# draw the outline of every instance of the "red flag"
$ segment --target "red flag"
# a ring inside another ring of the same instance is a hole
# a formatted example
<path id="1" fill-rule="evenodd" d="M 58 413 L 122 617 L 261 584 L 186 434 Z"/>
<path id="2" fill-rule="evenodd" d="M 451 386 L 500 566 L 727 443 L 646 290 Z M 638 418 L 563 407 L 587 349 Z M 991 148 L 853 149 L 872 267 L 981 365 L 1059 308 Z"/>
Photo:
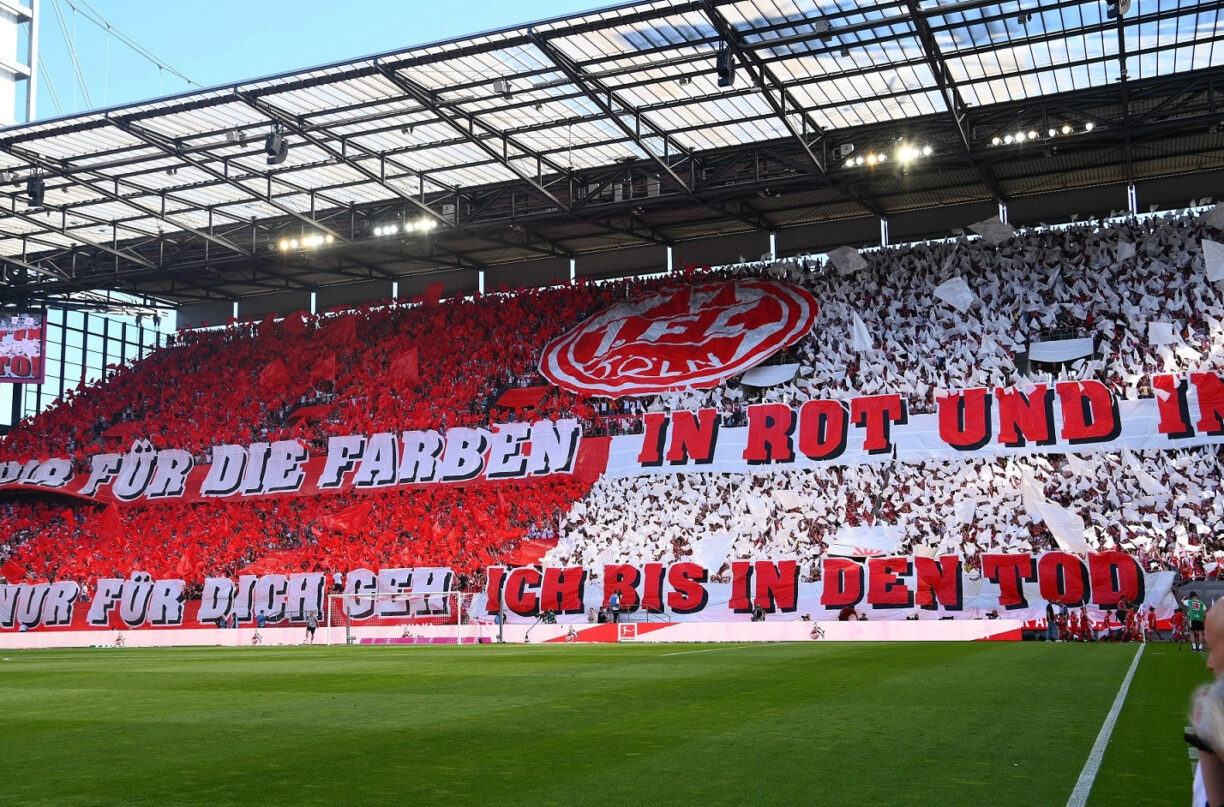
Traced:
<path id="1" fill-rule="evenodd" d="M 76 526 L 76 521 L 74 513 L 71 509 L 64 509 L 61 513 L 61 517 L 69 530 L 75 530 Z"/>
<path id="2" fill-rule="evenodd" d="M 307 316 L 304 311 L 299 310 L 285 317 L 284 323 L 285 331 L 290 334 L 297 335 L 305 334 L 307 330 Z"/>
<path id="3" fill-rule="evenodd" d="M 422 298 L 425 305 L 432 306 L 439 304 L 442 296 L 444 286 L 442 282 L 435 282 L 427 286 L 425 290 Z"/>
<path id="4" fill-rule="evenodd" d="M 316 361 L 311 370 L 310 379 L 312 383 L 318 381 L 329 381 L 334 382 L 336 377 L 336 358 L 334 353 L 328 353 L 326 356 Z"/>
<path id="5" fill-rule="evenodd" d="M 193 571 L 195 564 L 195 557 L 194 546 L 189 544 L 180 557 L 176 565 L 176 573 L 181 577 L 186 577 Z"/>
<path id="6" fill-rule="evenodd" d="M 325 516 L 320 521 L 326 528 L 343 532 L 352 533 L 361 530 L 368 518 L 372 509 L 372 502 L 364 502 L 350 507 L 333 514 Z"/>
<path id="7" fill-rule="evenodd" d="M 290 376 L 283 362 L 278 358 L 271 362 L 260 372 L 257 382 L 257 386 L 262 392 L 271 393 L 279 391 L 290 384 Z"/>
<path id="8" fill-rule="evenodd" d="M 99 532 L 102 537 L 111 540 L 117 540 L 122 537 L 123 529 L 122 522 L 119 516 L 118 509 L 116 505 L 112 503 L 106 507 L 101 516 L 99 524 Z"/>
<path id="9" fill-rule="evenodd" d="M 388 370 L 388 378 L 393 383 L 419 383 L 419 365 L 417 348 L 413 347 L 401 352 L 392 360 Z"/>
<path id="10" fill-rule="evenodd" d="M 0 576 L 2 576 L 11 584 L 19 583 L 25 580 L 26 576 L 26 570 L 11 560 L 6 560 L 0 567 Z"/>
<path id="11" fill-rule="evenodd" d="M 341 315 L 330 330 L 330 336 L 333 343 L 340 346 L 346 346 L 356 344 L 358 341 L 356 326 L 356 316 L 350 315 Z"/>

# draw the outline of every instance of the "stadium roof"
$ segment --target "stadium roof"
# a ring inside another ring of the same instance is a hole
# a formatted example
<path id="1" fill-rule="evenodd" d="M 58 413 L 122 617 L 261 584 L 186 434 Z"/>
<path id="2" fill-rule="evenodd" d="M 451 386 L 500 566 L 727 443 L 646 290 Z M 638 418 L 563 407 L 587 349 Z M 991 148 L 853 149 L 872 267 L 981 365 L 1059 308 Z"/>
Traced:
<path id="1" fill-rule="evenodd" d="M 242 314 L 292 310 L 313 291 L 330 304 L 387 296 L 395 280 L 402 295 L 442 277 L 451 291 L 470 290 L 482 268 L 494 284 L 527 285 L 569 277 L 571 258 L 582 276 L 609 276 L 662 267 L 663 246 L 672 246 L 679 261 L 765 253 L 775 232 L 778 253 L 879 241 L 879 218 L 887 218 L 893 238 L 931 236 L 991 215 L 1005 202 L 1014 222 L 1127 207 L 1126 186 L 1137 185 L 1140 203 L 1179 204 L 1209 193 L 1224 173 L 1224 52 L 1221 1 L 1137 0 L 1121 18 L 1110 18 L 1104 0 L 904 0 L 662 0 L 622 6 L 158 100 L 0 130 L 0 171 L 9 171 L 0 218 L 0 303 L 39 304 L 81 290 L 117 290 L 169 301 L 216 322 L 238 301 Z M 284 161 L 271 165 L 265 146 L 278 133 L 289 147 Z M 44 180 L 44 203 L 30 206 L 27 182 L 35 174 Z"/>

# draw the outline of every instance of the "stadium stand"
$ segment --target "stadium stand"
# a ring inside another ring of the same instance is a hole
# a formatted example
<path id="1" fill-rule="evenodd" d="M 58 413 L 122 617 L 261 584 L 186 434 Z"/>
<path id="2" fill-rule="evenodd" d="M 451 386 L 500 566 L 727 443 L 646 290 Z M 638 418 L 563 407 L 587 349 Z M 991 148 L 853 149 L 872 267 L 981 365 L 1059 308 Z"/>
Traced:
<path id="1" fill-rule="evenodd" d="M 86 388 L 19 426 L 0 443 L 0 460 L 69 455 L 77 462 L 141 436 L 161 447 L 183 447 L 204 462 L 218 443 L 296 438 L 318 453 L 331 435 L 482 425 L 525 417 L 577 417 L 588 435 L 637 429 L 640 412 L 715 406 L 734 419 L 748 402 L 794 402 L 884 391 L 903 393 L 914 412 L 931 412 L 940 392 L 976 385 L 1024 385 L 1040 375 L 1017 367 L 1017 354 L 1055 330 L 1100 338 L 1099 356 L 1051 370 L 1056 378 L 1099 378 L 1122 397 L 1150 396 L 1152 373 L 1224 369 L 1224 298 L 1204 276 L 1203 239 L 1214 235 L 1200 216 L 1189 213 L 1022 231 L 998 244 L 965 237 L 864 252 L 867 267 L 848 275 L 810 258 L 687 271 L 676 276 L 377 305 L 315 317 L 299 313 L 180 333 L 175 344 Z M 237 503 L 107 507 L 45 495 L 5 501 L 5 522 L 16 526 L 0 555 L 32 579 L 92 579 L 137 569 L 198 582 L 205 576 L 403 564 L 451 566 L 474 586 L 485 564 L 539 560 L 558 563 L 669 560 L 689 553 L 692 523 L 728 542 L 724 558 L 799 557 L 809 577 L 841 526 L 896 523 L 904 527 L 903 549 L 917 553 L 964 552 L 970 564 L 985 549 L 1052 549 L 1053 537 L 1021 505 L 1020 478 L 1031 473 L 1050 500 L 1076 508 L 1095 531 L 1094 546 L 1131 550 L 1148 566 L 1204 576 L 1221 549 L 1211 530 L 1224 519 L 1224 501 L 1214 494 L 1224 477 L 1216 449 L 1202 448 L 1131 459 L 1114 455 L 852 467 L 741 477 L 687 474 L 656 479 L 546 480 L 499 486 L 308 496 Z M 788 352 L 801 366 L 793 381 L 757 390 L 732 382 L 710 389 L 608 403 L 548 387 L 529 411 L 496 406 L 506 390 L 540 385 L 535 366 L 543 345 L 611 301 L 640 291 L 708 275 L 760 275 L 785 278 L 809 288 L 820 303 L 819 326 Z M 941 303 L 934 289 L 951 277 L 963 277 L 980 304 L 964 314 Z M 1173 344 L 1150 344 L 1151 323 L 1174 323 Z M 874 346 L 853 347 L 854 316 L 861 318 Z"/>

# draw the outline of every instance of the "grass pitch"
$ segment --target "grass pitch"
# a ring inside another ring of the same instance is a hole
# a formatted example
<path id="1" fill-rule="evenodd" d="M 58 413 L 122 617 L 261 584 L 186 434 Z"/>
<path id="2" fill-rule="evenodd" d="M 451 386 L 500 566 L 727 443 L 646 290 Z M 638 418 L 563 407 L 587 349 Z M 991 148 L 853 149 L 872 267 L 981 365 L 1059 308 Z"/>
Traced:
<path id="1" fill-rule="evenodd" d="M 759 645 L 566 645 L 451 647 L 368 646 L 69 650 L 8 652 L 0 664 L 0 805 L 392 805 L 881 805 L 1065 805 L 1137 647 L 1024 643 L 898 644 L 807 643 Z M 1144 653 L 1088 804 L 1187 804 L 1191 770 L 1182 733 L 1190 692 L 1208 677 L 1200 654 L 1154 643 Z"/>

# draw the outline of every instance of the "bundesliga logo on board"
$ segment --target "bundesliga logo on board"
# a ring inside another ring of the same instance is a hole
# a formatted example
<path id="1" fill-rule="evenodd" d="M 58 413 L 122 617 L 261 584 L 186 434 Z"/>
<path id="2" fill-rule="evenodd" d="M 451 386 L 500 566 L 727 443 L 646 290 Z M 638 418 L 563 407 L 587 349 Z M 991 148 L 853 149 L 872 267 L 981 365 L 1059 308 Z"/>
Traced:
<path id="1" fill-rule="evenodd" d="M 539 365 L 543 375 L 558 386 L 588 396 L 614 397 L 653 394 L 687 388 L 709 388 L 758 364 L 781 349 L 796 342 L 811 330 L 819 305 L 808 291 L 786 283 L 754 279 L 672 286 L 614 304 L 552 342 L 544 350 Z"/>

